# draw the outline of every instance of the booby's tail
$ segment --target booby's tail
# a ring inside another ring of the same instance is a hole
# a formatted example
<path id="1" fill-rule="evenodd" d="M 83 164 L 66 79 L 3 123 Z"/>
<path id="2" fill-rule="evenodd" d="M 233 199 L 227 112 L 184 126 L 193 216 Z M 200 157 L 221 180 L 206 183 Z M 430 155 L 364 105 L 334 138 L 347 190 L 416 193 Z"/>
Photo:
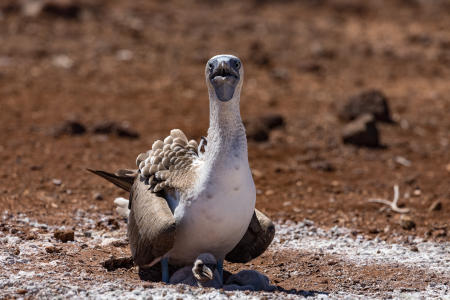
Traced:
<path id="1" fill-rule="evenodd" d="M 133 170 L 120 170 L 116 173 L 115 174 L 100 170 L 98 170 L 86 169 L 89 171 L 109 181 L 119 187 L 129 192 L 130 192 L 132 186 L 134 181 L 137 174 L 137 172 Z"/>
<path id="2" fill-rule="evenodd" d="M 87 170 L 105 179 L 119 187 L 129 192 L 137 175 L 137 171 L 131 170 L 120 170 L 114 174 L 105 171 L 88 169 Z M 120 197 L 114 200 L 114 203 L 117 205 L 116 210 L 122 217 L 128 218 L 130 212 L 129 205 L 129 200 L 124 198 Z"/>

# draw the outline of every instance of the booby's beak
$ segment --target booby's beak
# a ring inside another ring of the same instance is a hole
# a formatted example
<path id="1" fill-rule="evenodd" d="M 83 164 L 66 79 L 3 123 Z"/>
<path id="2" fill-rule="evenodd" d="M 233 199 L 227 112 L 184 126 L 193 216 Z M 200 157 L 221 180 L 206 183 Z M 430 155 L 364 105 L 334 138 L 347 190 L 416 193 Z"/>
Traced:
<path id="1" fill-rule="evenodd" d="M 196 264 L 193 271 L 194 276 L 199 282 L 204 283 L 205 283 L 213 279 L 216 266 L 215 264 L 206 264 L 200 263 L 202 264 Z"/>
<path id="2" fill-rule="evenodd" d="M 232 99 L 236 88 L 240 80 L 240 72 L 241 64 L 240 60 L 236 57 L 229 55 L 220 55 L 213 58 L 208 62 L 208 67 L 209 79 L 214 89 L 218 99 L 223 102 L 226 102 Z"/>

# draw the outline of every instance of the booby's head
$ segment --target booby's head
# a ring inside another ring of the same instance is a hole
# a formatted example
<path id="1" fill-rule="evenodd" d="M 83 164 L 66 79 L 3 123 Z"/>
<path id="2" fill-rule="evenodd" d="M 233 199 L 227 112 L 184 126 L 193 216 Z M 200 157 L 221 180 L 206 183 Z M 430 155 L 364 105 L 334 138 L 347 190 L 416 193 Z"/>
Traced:
<path id="1" fill-rule="evenodd" d="M 206 65 L 205 73 L 207 85 L 211 96 L 212 95 L 220 101 L 225 102 L 229 101 L 234 98 L 239 97 L 244 73 L 242 63 L 238 57 L 231 55 L 218 55 L 211 58 Z"/>
<path id="2" fill-rule="evenodd" d="M 198 282 L 203 283 L 207 282 L 213 279 L 214 277 L 214 273 L 216 269 L 217 265 L 217 262 L 215 258 L 212 254 L 208 253 L 201 253 L 197 258 L 192 269 L 192 272 L 194 276 L 198 281 Z"/>

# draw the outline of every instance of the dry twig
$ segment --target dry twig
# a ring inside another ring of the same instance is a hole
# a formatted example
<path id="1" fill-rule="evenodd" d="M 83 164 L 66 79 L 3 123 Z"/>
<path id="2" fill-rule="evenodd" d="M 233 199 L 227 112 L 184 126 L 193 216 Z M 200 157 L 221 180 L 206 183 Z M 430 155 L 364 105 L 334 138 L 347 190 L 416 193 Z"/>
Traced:
<path id="1" fill-rule="evenodd" d="M 369 199 L 368 202 L 385 204 L 385 205 L 389 206 L 392 210 L 393 211 L 401 214 L 405 214 L 409 212 L 410 210 L 407 208 L 401 208 L 397 205 L 399 198 L 399 189 L 398 185 L 394 185 L 394 198 L 392 202 L 389 201 L 384 199 Z"/>

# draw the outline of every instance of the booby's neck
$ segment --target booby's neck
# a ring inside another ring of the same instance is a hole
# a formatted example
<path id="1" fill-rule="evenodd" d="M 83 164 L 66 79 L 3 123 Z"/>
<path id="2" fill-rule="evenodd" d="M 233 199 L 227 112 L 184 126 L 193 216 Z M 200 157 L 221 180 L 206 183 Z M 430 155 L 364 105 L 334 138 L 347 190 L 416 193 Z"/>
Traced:
<path id="1" fill-rule="evenodd" d="M 234 98 L 227 102 L 222 102 L 215 98 L 215 95 L 210 95 L 210 125 L 208 131 L 206 152 L 205 153 L 205 160 L 214 165 L 227 162 L 230 158 L 236 160 L 245 160 L 248 164 L 247 143 L 245 129 L 241 118 L 239 104 L 239 95 L 236 95 Z"/>

